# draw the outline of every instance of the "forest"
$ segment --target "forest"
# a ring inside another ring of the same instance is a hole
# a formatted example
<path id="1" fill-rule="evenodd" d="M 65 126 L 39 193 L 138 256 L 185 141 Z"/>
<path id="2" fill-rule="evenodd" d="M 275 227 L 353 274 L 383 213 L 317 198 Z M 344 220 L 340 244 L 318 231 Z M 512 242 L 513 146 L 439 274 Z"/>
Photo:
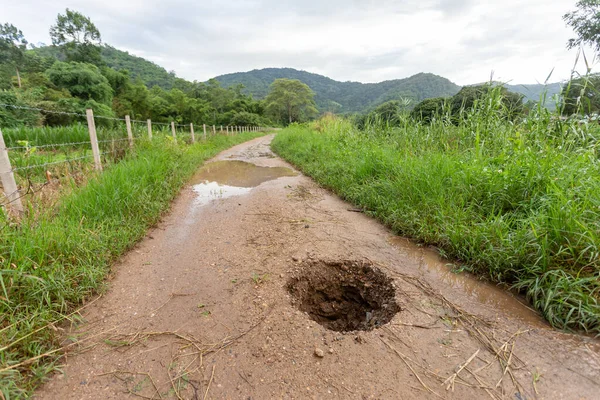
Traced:
<path id="1" fill-rule="evenodd" d="M 497 82 L 462 88 L 445 78 L 430 73 L 422 73 L 406 78 L 377 83 L 339 82 L 323 76 L 289 68 L 269 68 L 242 73 L 222 75 L 204 82 L 185 80 L 151 62 L 115 48 L 102 42 L 100 32 L 89 18 L 68 8 L 64 15 L 59 14 L 56 25 L 50 26 L 51 46 L 37 46 L 29 45 L 21 30 L 9 23 L 0 26 L 0 105 L 0 126 L 7 128 L 21 126 L 63 126 L 84 121 L 81 115 L 89 107 L 99 117 L 122 118 L 127 114 L 135 120 L 216 125 L 235 125 L 272 126 L 307 121 L 323 113 L 331 113 L 352 116 L 359 127 L 369 118 L 397 119 L 403 113 L 410 113 L 418 119 L 425 113 L 425 121 L 431 111 L 438 111 L 443 103 L 453 103 L 452 108 L 459 109 L 463 100 L 471 103 L 486 88 L 502 84 Z M 593 76 L 573 81 L 569 84 L 504 85 L 516 112 L 523 114 L 539 101 L 550 110 L 560 106 L 564 114 L 572 114 L 575 107 L 568 105 L 584 103 L 579 109 L 589 114 L 598 111 L 597 96 L 593 95 L 597 78 Z M 305 100 L 310 112 L 291 116 L 276 104 L 286 101 L 268 97 L 276 80 L 298 81 L 308 87 L 310 95 Z M 101 119 L 100 124 L 110 127 L 111 119 Z"/>
<path id="2" fill-rule="evenodd" d="M 127 115 L 140 120 L 151 119 L 157 122 L 166 122 L 226 125 L 268 125 L 272 122 L 267 118 L 262 104 L 241 92 L 242 86 L 223 88 L 216 79 L 205 82 L 190 82 L 180 78 L 151 63 L 102 44 L 100 32 L 90 19 L 77 12 L 67 9 L 65 15 L 59 15 L 56 24 L 50 28 L 53 45 L 31 49 L 22 32 L 10 23 L 0 24 L 0 105 L 0 126 L 5 128 L 18 126 L 65 125 L 82 121 L 81 117 L 73 114 L 83 114 L 87 108 L 92 108 L 96 116 L 121 118 Z M 111 124 L 110 120 L 102 119 L 103 124 Z"/>

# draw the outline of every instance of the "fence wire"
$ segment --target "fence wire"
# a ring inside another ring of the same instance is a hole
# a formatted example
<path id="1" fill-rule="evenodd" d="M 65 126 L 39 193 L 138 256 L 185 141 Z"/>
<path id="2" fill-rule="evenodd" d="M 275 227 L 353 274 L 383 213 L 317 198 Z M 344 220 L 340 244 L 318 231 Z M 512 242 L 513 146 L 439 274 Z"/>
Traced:
<path id="1" fill-rule="evenodd" d="M 91 158 L 93 157 L 93 153 L 89 155 L 67 159 L 58 161 L 39 164 L 36 164 L 19 167 L 12 168 L 11 172 L 15 172 L 37 168 L 60 164 L 84 159 Z M 106 152 L 102 152 L 104 153 L 100 153 L 100 155 L 107 154 Z"/>
<path id="2" fill-rule="evenodd" d="M 43 145 L 27 146 L 22 146 L 8 147 L 3 149 L 8 151 L 12 150 L 26 150 L 34 148 L 38 149 L 43 148 L 48 148 L 72 146 L 80 145 L 85 144 L 91 144 L 91 141 L 86 141 L 82 142 L 70 142 L 66 143 L 50 144 Z"/>
<path id="3" fill-rule="evenodd" d="M 49 114 L 63 115 L 76 116 L 87 118 L 87 114 L 74 112 L 64 111 L 48 110 L 40 108 L 34 107 L 0 103 L 0 107 L 24 110 L 41 112 Z M 94 119 L 99 119 L 119 121 L 126 121 L 126 118 L 121 118 L 98 115 L 94 115 Z M 157 122 L 151 121 L 151 124 L 154 125 L 171 126 L 171 122 Z M 174 125 L 177 127 L 185 127 L 189 128 L 191 124 L 179 123 Z M 147 124 L 147 121 L 141 120 L 130 119 L 130 122 L 142 123 Z M 219 125 L 214 125 L 205 124 L 208 127 L 217 126 Z M 203 124 L 199 124 L 197 125 L 202 126 Z M 230 125 L 226 125 L 230 127 Z"/>

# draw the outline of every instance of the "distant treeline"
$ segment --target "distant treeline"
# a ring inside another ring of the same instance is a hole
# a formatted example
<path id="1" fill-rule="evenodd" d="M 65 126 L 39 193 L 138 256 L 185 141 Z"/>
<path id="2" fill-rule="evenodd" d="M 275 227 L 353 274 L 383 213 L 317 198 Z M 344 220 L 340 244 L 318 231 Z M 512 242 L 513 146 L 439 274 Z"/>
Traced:
<path id="1" fill-rule="evenodd" d="M 67 9 L 65 15 L 58 14 L 56 25 L 50 28 L 53 45 L 31 49 L 27 49 L 27 42 L 22 32 L 9 23 L 0 25 L 0 127 L 48 125 L 66 125 L 82 119 L 75 114 L 84 113 L 86 108 L 92 108 L 97 116 L 120 117 L 128 115 L 135 119 L 149 119 L 160 122 L 188 122 L 221 125 L 268 125 L 272 123 L 266 115 L 262 103 L 243 93 L 241 85 L 225 88 L 216 80 L 205 82 L 190 82 L 177 77 L 154 64 L 102 44 L 98 30 L 88 18 L 79 13 Z M 109 125 L 110 120 L 101 120 Z M 105 60 L 111 60 L 110 66 Z"/>
<path id="2" fill-rule="evenodd" d="M 455 124 L 469 112 L 473 109 L 476 104 L 490 98 L 490 93 L 495 90 L 501 100 L 496 106 L 502 107 L 503 114 L 513 120 L 528 115 L 533 108 L 544 107 L 566 116 L 577 115 L 595 118 L 600 111 L 600 75 L 596 74 L 586 76 L 580 77 L 564 84 L 559 93 L 541 91 L 537 103 L 531 100 L 525 101 L 525 95 L 511 91 L 505 86 L 494 82 L 478 85 L 466 86 L 453 96 L 428 98 L 413 106 L 410 101 L 394 100 L 383 103 L 369 112 L 358 115 L 354 118 L 356 124 L 360 129 L 370 124 L 382 124 L 390 126 L 397 126 L 406 120 L 405 116 L 409 114 L 412 120 L 426 124 L 430 123 L 435 119 L 444 119 Z M 489 111 L 494 112 L 501 111 L 496 109 Z"/>

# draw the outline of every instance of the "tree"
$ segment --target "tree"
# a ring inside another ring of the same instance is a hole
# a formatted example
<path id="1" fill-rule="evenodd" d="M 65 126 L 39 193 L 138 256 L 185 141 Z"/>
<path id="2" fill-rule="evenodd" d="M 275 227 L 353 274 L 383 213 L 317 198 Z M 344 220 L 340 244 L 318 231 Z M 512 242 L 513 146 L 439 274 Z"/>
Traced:
<path id="1" fill-rule="evenodd" d="M 263 123 L 260 115 L 243 111 L 237 112 L 233 115 L 228 123 L 229 125 L 238 126 L 259 126 Z"/>
<path id="2" fill-rule="evenodd" d="M 561 97 L 563 102 L 561 110 L 564 115 L 571 115 L 576 113 L 587 114 L 587 115 L 600 112 L 600 74 L 591 74 L 580 78 L 571 80 L 568 84 L 563 87 Z"/>
<path id="3" fill-rule="evenodd" d="M 592 46 L 596 51 L 600 51 L 600 0 L 579 0 L 576 4 L 577 9 L 564 15 L 563 18 L 567 25 L 573 28 L 578 37 L 569 40 L 566 47 L 570 49 L 586 44 Z"/>
<path id="4" fill-rule="evenodd" d="M 90 19 L 79 12 L 70 10 L 67 7 L 65 15 L 58 14 L 56 22 L 50 29 L 50 35 L 53 45 L 64 47 L 68 61 L 86 62 L 98 65 L 102 64 L 100 43 L 101 45 L 101 36 L 99 31 Z"/>
<path id="5" fill-rule="evenodd" d="M 19 89 L 22 87 L 19 69 L 23 62 L 25 55 L 26 46 L 28 42 L 24 37 L 23 33 L 13 25 L 8 23 L 0 24 L 0 63 L 6 63 L 12 65 L 16 72 Z"/>
<path id="6" fill-rule="evenodd" d="M 437 97 L 433 98 L 426 99 L 421 102 L 417 104 L 411 112 L 411 116 L 413 119 L 422 121 L 426 123 L 430 123 L 434 119 L 442 116 L 445 104 L 451 99 L 443 97 Z"/>
<path id="7" fill-rule="evenodd" d="M 475 103 L 490 97 L 496 90 L 501 97 L 501 103 L 504 109 L 506 116 L 512 120 L 523 114 L 524 108 L 523 99 L 525 95 L 509 91 L 506 87 L 492 83 L 487 83 L 482 85 L 468 86 L 463 87 L 457 94 L 453 96 L 451 100 L 452 114 L 453 118 L 458 119 L 464 112 L 468 112 L 474 107 Z"/>
<path id="8" fill-rule="evenodd" d="M 401 108 L 402 110 L 401 102 L 397 100 L 393 100 L 384 103 L 375 108 L 372 113 L 372 117 L 377 118 L 379 121 L 391 126 L 396 126 L 400 120 Z"/>
<path id="9" fill-rule="evenodd" d="M 295 121 L 305 121 L 317 114 L 316 105 L 314 101 L 314 93 L 309 86 L 303 83 L 299 80 L 281 79 L 277 79 L 271 84 L 270 91 L 265 100 L 267 111 L 276 118 L 283 122 L 286 121 L 290 124 Z"/>
<path id="10" fill-rule="evenodd" d="M 74 62 L 67 63 L 58 61 L 47 71 L 47 76 L 52 83 L 58 87 L 67 89 L 75 97 L 85 100 L 93 100 L 99 103 L 110 106 L 113 98 L 113 91 L 107 78 L 103 76 L 100 70 L 97 66 L 90 64 Z"/>

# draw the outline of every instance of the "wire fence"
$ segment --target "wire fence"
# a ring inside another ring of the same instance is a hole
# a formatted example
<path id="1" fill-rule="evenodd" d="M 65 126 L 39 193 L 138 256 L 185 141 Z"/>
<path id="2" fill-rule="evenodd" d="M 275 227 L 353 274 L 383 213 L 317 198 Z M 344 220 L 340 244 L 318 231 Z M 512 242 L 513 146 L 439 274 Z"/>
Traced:
<path id="1" fill-rule="evenodd" d="M 43 186 L 57 180 L 51 176 L 57 171 L 51 169 L 63 164 L 78 165 L 79 169 L 91 169 L 92 163 L 95 170 L 102 171 L 104 165 L 117 162 L 133 148 L 135 142 L 141 139 L 152 140 L 154 134 L 165 135 L 190 144 L 218 134 L 233 135 L 238 133 L 263 130 L 268 128 L 256 126 L 232 126 L 228 125 L 186 124 L 171 122 L 154 122 L 149 119 L 145 121 L 132 119 L 128 116 L 121 118 L 98 115 L 94 115 L 93 110 L 88 109 L 85 114 L 76 112 L 51 110 L 34 107 L 0 103 L 1 108 L 28 111 L 33 111 L 46 114 L 74 116 L 87 120 L 87 132 L 80 123 L 68 133 L 69 128 L 55 128 L 66 130 L 54 136 L 49 135 L 53 128 L 39 128 L 23 129 L 15 133 L 11 131 L 5 136 L 0 128 L 0 174 L 5 200 L 0 202 L 1 205 L 18 214 L 23 212 L 22 198 L 26 195 L 36 192 L 35 184 Z M 109 120 L 118 122 L 118 126 L 96 128 L 95 120 Z M 34 135 L 30 134 L 31 129 L 41 129 Z M 15 179 L 16 174 L 21 183 L 20 188 Z M 10 146 L 6 145 L 5 139 L 9 142 Z M 58 142 L 46 143 L 53 140 Z"/>
<path id="2" fill-rule="evenodd" d="M 43 163 L 44 164 L 37 164 L 24 166 L 20 167 L 16 167 L 11 169 L 12 172 L 27 170 L 49 166 L 75 161 L 90 158 L 94 156 L 92 155 L 86 155 L 88 156 L 83 156 L 79 157 L 71 158 L 59 161 Z M 106 154 L 104 153 L 99 153 L 102 154 Z"/>

